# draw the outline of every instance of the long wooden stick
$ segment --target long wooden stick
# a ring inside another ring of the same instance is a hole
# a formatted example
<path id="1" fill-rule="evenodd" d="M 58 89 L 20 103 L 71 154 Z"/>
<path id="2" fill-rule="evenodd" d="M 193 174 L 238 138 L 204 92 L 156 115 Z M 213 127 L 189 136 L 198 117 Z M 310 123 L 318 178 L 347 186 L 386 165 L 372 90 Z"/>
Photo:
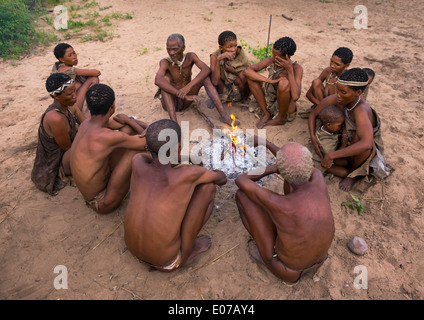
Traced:
<path id="1" fill-rule="evenodd" d="M 215 127 L 211 120 L 198 108 L 199 107 L 195 105 L 194 107 L 200 115 L 204 118 L 211 128 L 214 128 Z"/>
<path id="2" fill-rule="evenodd" d="M 270 16 L 269 26 L 268 37 L 266 49 L 266 54 L 265 58 L 267 58 L 268 52 L 269 43 L 270 33 L 271 27 L 272 13 Z"/>

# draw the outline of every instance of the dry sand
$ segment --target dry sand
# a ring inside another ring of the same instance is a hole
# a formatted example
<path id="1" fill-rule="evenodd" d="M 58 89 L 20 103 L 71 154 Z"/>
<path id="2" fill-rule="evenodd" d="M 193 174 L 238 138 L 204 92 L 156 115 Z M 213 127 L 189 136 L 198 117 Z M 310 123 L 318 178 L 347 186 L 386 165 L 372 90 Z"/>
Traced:
<path id="1" fill-rule="evenodd" d="M 382 118 L 382 132 L 387 160 L 396 170 L 389 178 L 368 188 L 360 184 L 352 193 L 360 198 L 365 208 L 362 216 L 340 204 L 351 199 L 349 193 L 339 191 L 337 177 L 327 181 L 336 228 L 335 237 L 329 252 L 330 257 L 319 271 L 319 282 L 306 278 L 295 287 L 287 287 L 249 257 L 247 250 L 248 233 L 242 225 L 233 197 L 235 189 L 232 183 L 218 189 L 216 203 L 220 205 L 201 232 L 211 237 L 213 242 L 209 251 L 197 257 L 182 269 L 170 274 L 151 271 L 148 266 L 136 260 L 125 247 L 123 221 L 126 203 L 109 215 L 101 216 L 88 209 L 76 187 L 67 186 L 55 198 L 37 190 L 29 178 L 34 159 L 40 116 L 51 102 L 44 85 L 54 61 L 53 45 L 12 65 L 5 63 L 0 64 L 1 117 L 0 200 L 0 298 L 5 299 L 245 299 L 363 299 L 367 300 L 396 299 L 424 299 L 423 218 L 423 107 L 422 84 L 423 2 L 419 0 L 407 1 L 362 1 L 368 9 L 368 30 L 356 30 L 353 25 L 354 5 L 351 1 L 244 1 L 230 4 L 230 0 L 201 2 L 190 0 L 178 2 L 143 0 L 99 0 L 101 7 L 112 5 L 111 11 L 134 12 L 133 19 L 120 21 L 115 30 L 120 36 L 106 42 L 85 42 L 69 41 L 79 53 L 80 67 L 96 68 L 102 71 L 101 82 L 111 85 L 117 94 L 117 110 L 150 122 L 167 117 L 158 100 L 152 99 L 156 91 L 154 80 L 159 60 L 166 56 L 165 41 L 169 34 L 179 32 L 185 36 L 187 51 L 195 51 L 209 65 L 209 54 L 217 48 L 217 35 L 224 30 L 232 30 L 248 44 L 266 46 L 269 16 L 273 15 L 270 42 L 287 35 L 296 41 L 298 49 L 294 57 L 304 68 L 302 94 L 298 104 L 300 112 L 311 105 L 304 96 L 311 82 L 329 62 L 331 54 L 337 47 L 346 46 L 354 51 L 351 67 L 371 67 L 377 72 L 367 100 Z M 284 126 L 267 128 L 267 139 L 280 146 L 288 141 L 308 142 L 307 121 L 298 117 Z M 369 249 L 365 256 L 356 256 L 347 249 L 347 242 L 352 235 L 366 239 Z M 236 106 L 227 109 L 237 116 L 243 129 L 254 128 L 257 120 L 254 115 Z M 56 290 L 53 284 L 56 265 L 65 265 L 68 271 L 68 290 Z M 190 120 L 190 129 L 207 128 L 205 121 L 192 109 L 178 115 L 179 120 Z M 354 267 L 364 265 L 368 272 L 368 289 L 355 289 L 353 282 L 356 276 Z M 205 109 L 206 113 L 218 127 L 223 127 L 215 110 Z M 144 46 L 149 50 L 144 55 L 137 52 Z M 285 20 L 281 14 L 293 17 L 292 21 Z M 207 98 L 203 88 L 200 97 Z"/>

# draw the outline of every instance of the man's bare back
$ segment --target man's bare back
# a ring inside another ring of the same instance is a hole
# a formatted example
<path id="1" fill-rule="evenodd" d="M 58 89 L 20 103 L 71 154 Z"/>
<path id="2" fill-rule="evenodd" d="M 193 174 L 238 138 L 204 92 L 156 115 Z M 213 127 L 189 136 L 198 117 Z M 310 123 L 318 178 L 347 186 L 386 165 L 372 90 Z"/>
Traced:
<path id="1" fill-rule="evenodd" d="M 332 242 L 334 235 L 334 222 L 330 206 L 329 198 L 323 175 L 319 170 L 312 168 L 312 156 L 306 148 L 296 143 L 289 143 L 280 148 L 281 153 L 277 154 L 278 148 L 267 141 L 267 147 L 277 158 L 277 165 L 268 166 L 263 174 L 259 175 L 242 174 L 236 180 L 236 184 L 241 189 L 236 192 L 236 201 L 243 224 L 252 236 L 256 244 L 249 247 L 249 251 L 254 258 L 264 264 L 276 276 L 284 281 L 295 282 L 300 279 L 303 271 L 308 270 L 316 271 L 327 257 L 327 252 Z M 280 173 L 284 178 L 284 195 L 278 194 L 257 185 L 256 181 L 268 175 Z"/>
<path id="2" fill-rule="evenodd" d="M 208 249 L 210 245 L 210 239 L 206 237 L 197 237 L 198 233 L 209 217 L 212 211 L 215 194 L 215 184 L 220 185 L 226 183 L 225 174 L 219 171 L 210 171 L 199 166 L 189 165 L 174 167 L 169 164 L 163 165 L 149 147 L 153 156 L 139 154 L 134 157 L 132 163 L 132 171 L 129 202 L 125 214 L 125 239 L 128 249 L 138 258 L 163 271 L 165 266 L 176 257 L 180 257 L 179 264 L 175 268 L 182 265 L 190 258 Z M 145 135 L 149 135 L 150 130 L 154 123 L 149 128 Z M 165 119 L 158 122 L 163 122 L 172 120 Z M 171 272 L 173 268 L 166 270 Z"/>
<path id="3" fill-rule="evenodd" d="M 134 160 L 133 171 L 131 179 L 131 194 L 137 195 L 130 198 L 125 217 L 126 226 L 132 230 L 137 230 L 137 232 L 126 232 L 126 239 L 129 249 L 140 259 L 159 266 L 163 265 L 172 259 L 181 246 L 181 225 L 196 186 L 193 178 L 199 175 L 192 171 L 198 171 L 199 167 L 193 166 L 185 166 L 177 168 L 157 168 L 152 164 L 147 163 L 140 159 L 141 155 L 137 155 Z M 154 184 L 143 183 L 142 181 L 154 181 Z"/>
<path id="4" fill-rule="evenodd" d="M 324 256 L 327 252 L 332 242 L 334 234 L 334 223 L 330 205 L 329 197 L 323 176 L 319 170 L 313 169 L 311 180 L 294 192 L 291 192 L 286 195 L 281 195 L 273 201 L 267 209 L 273 209 L 272 216 L 276 217 L 277 229 L 276 250 L 280 258 L 288 265 L 296 269 L 301 269 L 308 268 Z"/>
<path id="5" fill-rule="evenodd" d="M 89 120 L 82 123 L 80 127 L 80 133 L 75 140 L 75 146 L 72 153 L 71 158 L 73 176 L 76 184 L 86 200 L 93 199 L 97 194 L 105 189 L 107 185 L 113 168 L 114 152 L 114 142 L 122 139 L 122 136 L 127 134 L 118 131 L 114 131 L 108 128 L 94 126 Z"/>
<path id="6" fill-rule="evenodd" d="M 146 147 L 145 138 L 138 135 L 132 136 L 122 132 L 112 130 L 108 128 L 109 121 L 115 110 L 114 94 L 112 89 L 106 85 L 98 84 L 89 89 L 87 93 L 87 102 L 91 117 L 82 123 L 70 154 L 70 164 L 75 183 L 88 204 L 99 213 L 108 213 L 117 207 L 125 196 L 129 188 L 129 181 L 131 173 L 131 159 L 138 152 L 145 151 Z M 105 102 L 101 99 L 109 95 L 109 99 Z"/>

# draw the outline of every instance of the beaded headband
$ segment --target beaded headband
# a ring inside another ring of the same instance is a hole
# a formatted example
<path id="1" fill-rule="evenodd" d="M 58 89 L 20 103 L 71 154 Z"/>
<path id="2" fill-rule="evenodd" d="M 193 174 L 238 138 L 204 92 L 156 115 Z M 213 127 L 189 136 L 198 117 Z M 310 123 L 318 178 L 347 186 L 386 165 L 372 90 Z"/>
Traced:
<path id="1" fill-rule="evenodd" d="M 52 96 L 54 96 L 55 94 L 59 94 L 61 93 L 75 81 L 72 79 L 70 79 L 70 80 L 64 83 L 58 88 L 51 92 L 48 93 Z"/>
<path id="2" fill-rule="evenodd" d="M 359 87 L 368 85 L 368 80 L 365 82 L 361 82 L 347 81 L 338 79 L 338 81 L 337 82 L 343 85 L 350 86 L 357 86 Z"/>

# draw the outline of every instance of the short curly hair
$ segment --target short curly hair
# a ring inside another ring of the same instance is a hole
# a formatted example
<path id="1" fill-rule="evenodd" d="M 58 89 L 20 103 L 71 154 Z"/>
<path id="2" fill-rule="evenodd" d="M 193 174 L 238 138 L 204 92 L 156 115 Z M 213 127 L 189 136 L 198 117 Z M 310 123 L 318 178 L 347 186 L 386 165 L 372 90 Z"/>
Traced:
<path id="1" fill-rule="evenodd" d="M 60 87 L 65 83 L 72 79 L 66 74 L 62 73 L 52 73 L 47 79 L 45 84 L 47 92 L 52 92 Z"/>
<path id="2" fill-rule="evenodd" d="M 292 38 L 288 37 L 282 37 L 275 42 L 273 46 L 274 49 L 280 52 L 282 56 L 289 55 L 289 56 L 293 56 L 296 51 L 296 44 Z"/>
<path id="3" fill-rule="evenodd" d="M 323 123 L 336 123 L 340 121 L 344 121 L 345 117 L 344 113 L 341 109 L 334 105 L 328 105 L 322 109 L 318 115 L 318 117 L 321 121 Z"/>
<path id="4" fill-rule="evenodd" d="M 289 184 L 294 185 L 301 185 L 309 181 L 311 177 L 312 173 L 313 165 L 312 155 L 310 151 L 304 146 L 296 142 L 289 142 L 284 145 L 276 154 L 276 164 L 280 174 Z"/>
<path id="5" fill-rule="evenodd" d="M 115 95 L 113 89 L 107 85 L 103 84 L 95 84 L 87 90 L 86 97 L 87 106 L 92 116 L 97 115 L 106 115 L 110 108 L 113 104 L 115 100 Z"/>
<path id="6" fill-rule="evenodd" d="M 68 48 L 72 48 L 72 46 L 66 43 L 59 43 L 59 44 L 55 46 L 54 50 L 54 54 L 56 58 L 60 61 L 60 58 L 64 58 L 62 57 L 64 56 L 66 51 Z"/>
<path id="7" fill-rule="evenodd" d="M 227 42 L 237 40 L 237 38 L 236 34 L 231 31 L 223 31 L 218 37 L 218 43 L 221 47 L 222 46 Z"/>
<path id="8" fill-rule="evenodd" d="M 345 47 L 340 47 L 334 51 L 333 56 L 335 56 L 339 57 L 344 64 L 350 64 L 353 58 L 353 53 L 349 48 Z"/>
<path id="9" fill-rule="evenodd" d="M 181 142 L 181 128 L 178 123 L 172 120 L 168 119 L 161 119 L 149 125 L 149 126 L 146 132 L 146 139 L 147 145 L 152 154 L 158 154 L 161 147 L 170 141 L 171 137 L 166 141 L 159 140 L 160 135 L 163 130 L 171 130 L 177 134 L 177 138 L 178 142 Z M 169 147 L 172 148 L 176 147 L 176 144 Z"/>

